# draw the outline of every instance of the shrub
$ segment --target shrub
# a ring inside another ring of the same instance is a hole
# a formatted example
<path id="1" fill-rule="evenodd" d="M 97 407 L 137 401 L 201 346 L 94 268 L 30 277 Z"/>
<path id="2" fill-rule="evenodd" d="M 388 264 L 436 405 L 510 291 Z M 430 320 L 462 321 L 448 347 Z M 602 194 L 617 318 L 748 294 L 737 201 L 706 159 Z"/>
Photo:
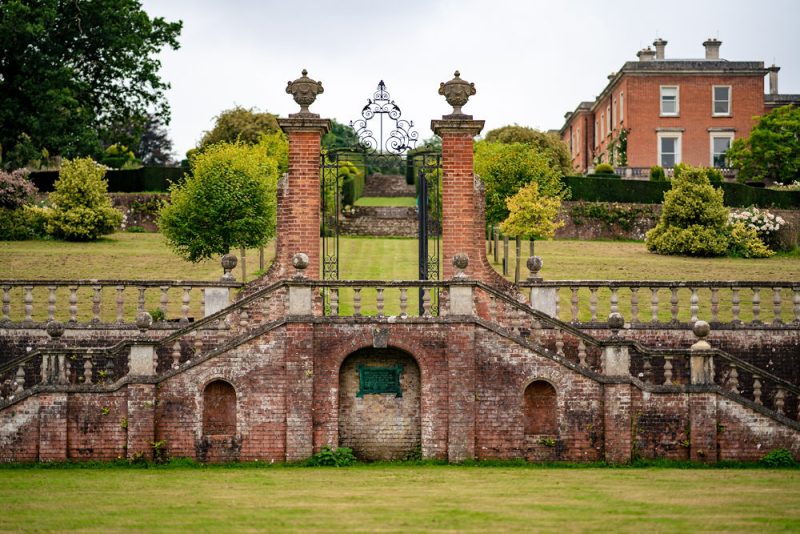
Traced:
<path id="1" fill-rule="evenodd" d="M 330 445 L 324 445 L 321 450 L 306 461 L 306 465 L 311 466 L 328 466 L 341 467 L 351 465 L 357 461 L 350 448 L 342 447 L 332 449 Z"/>
<path id="2" fill-rule="evenodd" d="M 595 166 L 594 173 L 597 174 L 614 174 L 614 169 L 611 164 L 607 163 L 601 163 Z"/>
<path id="3" fill-rule="evenodd" d="M 68 240 L 81 241 L 94 240 L 105 234 L 113 233 L 122 221 L 122 213 L 112 207 L 111 200 L 107 193 L 107 183 L 104 178 L 106 169 L 89 158 L 82 158 L 71 160 L 65 160 L 59 173 L 59 178 L 55 184 L 55 191 L 48 197 L 52 207 L 43 211 L 47 219 L 46 230 L 48 234 Z"/>
<path id="4" fill-rule="evenodd" d="M 0 240 L 5 241 L 26 240 L 38 237 L 30 218 L 30 212 L 24 208 L 11 209 L 6 207 L 0 207 Z"/>
<path id="5" fill-rule="evenodd" d="M 797 465 L 797 461 L 793 457 L 791 452 L 786 449 L 781 448 L 772 450 L 763 456 L 759 461 L 763 466 L 772 468 L 789 467 L 793 467 Z"/>
<path id="6" fill-rule="evenodd" d="M 9 208 L 13 209 L 18 208 L 31 201 L 37 190 L 34 184 L 29 180 L 27 171 L 19 169 L 9 173 L 0 170 L 0 207 Z"/>
<path id="7" fill-rule="evenodd" d="M 764 258 L 773 256 L 774 252 L 768 248 L 766 244 L 761 240 L 755 230 L 746 226 L 742 223 L 738 222 L 727 227 L 728 243 L 728 249 L 727 254 L 730 256 L 746 258 Z"/>
<path id="8" fill-rule="evenodd" d="M 652 166 L 650 169 L 649 180 L 655 182 L 662 182 L 667 181 L 666 174 L 662 166 Z"/>
<path id="9" fill-rule="evenodd" d="M 206 147 L 191 160 L 193 174 L 180 183 L 170 186 L 170 203 L 160 210 L 158 225 L 168 243 L 179 255 L 193 262 L 227 253 L 234 247 L 256 248 L 263 245 L 276 234 L 276 198 L 278 163 L 257 145 L 222 143 Z"/>
<path id="10" fill-rule="evenodd" d="M 744 210 L 734 210 L 729 215 L 729 224 L 733 225 L 740 222 L 742 225 L 755 231 L 759 239 L 768 247 L 773 250 L 778 250 L 778 233 L 787 222 L 781 217 L 773 214 L 766 210 L 761 210 L 755 207 L 751 207 Z"/>
<path id="11" fill-rule="evenodd" d="M 555 220 L 561 205 L 561 198 L 557 196 L 544 196 L 539 193 L 538 183 L 534 181 L 519 190 L 514 196 L 507 199 L 507 205 L 509 212 L 509 216 L 500 226 L 502 232 L 512 237 L 520 237 L 532 239 L 549 239 L 553 237 L 556 229 L 564 225 L 564 222 Z"/>

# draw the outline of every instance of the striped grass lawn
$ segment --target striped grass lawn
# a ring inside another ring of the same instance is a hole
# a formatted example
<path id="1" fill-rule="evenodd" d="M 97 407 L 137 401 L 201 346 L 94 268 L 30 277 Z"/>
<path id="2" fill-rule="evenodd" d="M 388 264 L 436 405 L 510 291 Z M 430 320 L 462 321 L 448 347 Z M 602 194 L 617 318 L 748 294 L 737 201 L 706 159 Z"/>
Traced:
<path id="1" fill-rule="evenodd" d="M 1 532 L 301 532 L 727 532 L 787 532 L 800 530 L 800 470 L 708 469 L 492 467 L 384 464 L 337 468 L 268 467 L 264 468 L 178 468 L 0 469 L 0 500 L 3 504 L 0 525 Z"/>

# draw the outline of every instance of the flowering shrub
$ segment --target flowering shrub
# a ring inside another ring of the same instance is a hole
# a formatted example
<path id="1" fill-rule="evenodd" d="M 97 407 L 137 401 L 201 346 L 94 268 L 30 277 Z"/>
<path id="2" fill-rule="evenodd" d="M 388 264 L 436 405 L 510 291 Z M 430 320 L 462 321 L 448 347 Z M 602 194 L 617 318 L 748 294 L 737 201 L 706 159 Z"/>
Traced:
<path id="1" fill-rule="evenodd" d="M 29 202 L 37 190 L 35 186 L 27 177 L 27 171 L 19 169 L 11 172 L 0 171 L 0 207 L 15 209 L 20 207 Z"/>
<path id="2" fill-rule="evenodd" d="M 777 184 L 769 187 L 769 189 L 780 191 L 800 191 L 800 181 L 796 180 L 788 184 Z"/>
<path id="3" fill-rule="evenodd" d="M 777 248 L 777 233 L 787 222 L 781 217 L 773 214 L 766 210 L 761 210 L 755 207 L 751 207 L 744 210 L 735 210 L 730 212 L 728 219 L 729 225 L 734 225 L 740 223 L 756 232 L 759 238 L 769 247 L 773 250 Z"/>

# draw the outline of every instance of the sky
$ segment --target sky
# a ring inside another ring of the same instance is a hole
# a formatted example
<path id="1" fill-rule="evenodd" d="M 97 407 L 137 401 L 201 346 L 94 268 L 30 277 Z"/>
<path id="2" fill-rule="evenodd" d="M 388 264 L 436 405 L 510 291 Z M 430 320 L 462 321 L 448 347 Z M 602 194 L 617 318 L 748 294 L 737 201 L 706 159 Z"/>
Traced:
<path id="1" fill-rule="evenodd" d="M 351 0 L 328 1 L 252 0 L 142 0 L 148 15 L 183 21 L 180 49 L 161 52 L 161 77 L 173 87 L 166 93 L 173 113 L 169 129 L 178 160 L 213 126 L 216 114 L 238 105 L 284 116 L 299 109 L 284 89 L 306 67 L 311 78 L 322 81 L 325 90 L 311 107 L 311 111 L 343 123 L 356 120 L 381 79 L 407 120 L 412 120 L 421 140 L 431 137 L 430 122 L 451 110 L 437 89 L 458 68 L 463 79 L 475 83 L 477 91 L 463 111 L 487 122 L 484 132 L 508 124 L 519 124 L 544 130 L 561 128 L 564 115 L 583 100 L 591 100 L 603 90 L 609 74 L 636 57 L 636 52 L 660 37 L 667 40 L 666 58 L 703 58 L 702 42 L 712 36 L 722 40 L 721 58 L 780 65 L 779 92 L 800 94 L 800 34 L 796 33 L 800 12 L 799 0 L 771 0 L 767 9 L 759 2 L 703 0 L 665 2 L 566 0 L 405 0 L 396 2 Z"/>

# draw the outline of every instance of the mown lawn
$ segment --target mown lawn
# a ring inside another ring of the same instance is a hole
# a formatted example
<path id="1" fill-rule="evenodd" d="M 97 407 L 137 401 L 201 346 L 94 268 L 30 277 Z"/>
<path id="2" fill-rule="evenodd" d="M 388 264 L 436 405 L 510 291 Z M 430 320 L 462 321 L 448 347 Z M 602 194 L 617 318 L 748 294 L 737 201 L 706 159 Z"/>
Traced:
<path id="1" fill-rule="evenodd" d="M 403 207 L 416 207 L 416 199 L 413 197 L 361 197 L 354 202 L 356 206 Z"/>
<path id="2" fill-rule="evenodd" d="M 300 531 L 353 532 L 505 532 L 514 531 L 537 532 L 783 532 L 800 530 L 800 470 L 629 469 L 426 466 L 397 466 L 375 465 L 344 468 L 265 468 L 47 469 L 0 469 L 0 500 L 3 504 L 0 531 L 163 532 Z"/>

